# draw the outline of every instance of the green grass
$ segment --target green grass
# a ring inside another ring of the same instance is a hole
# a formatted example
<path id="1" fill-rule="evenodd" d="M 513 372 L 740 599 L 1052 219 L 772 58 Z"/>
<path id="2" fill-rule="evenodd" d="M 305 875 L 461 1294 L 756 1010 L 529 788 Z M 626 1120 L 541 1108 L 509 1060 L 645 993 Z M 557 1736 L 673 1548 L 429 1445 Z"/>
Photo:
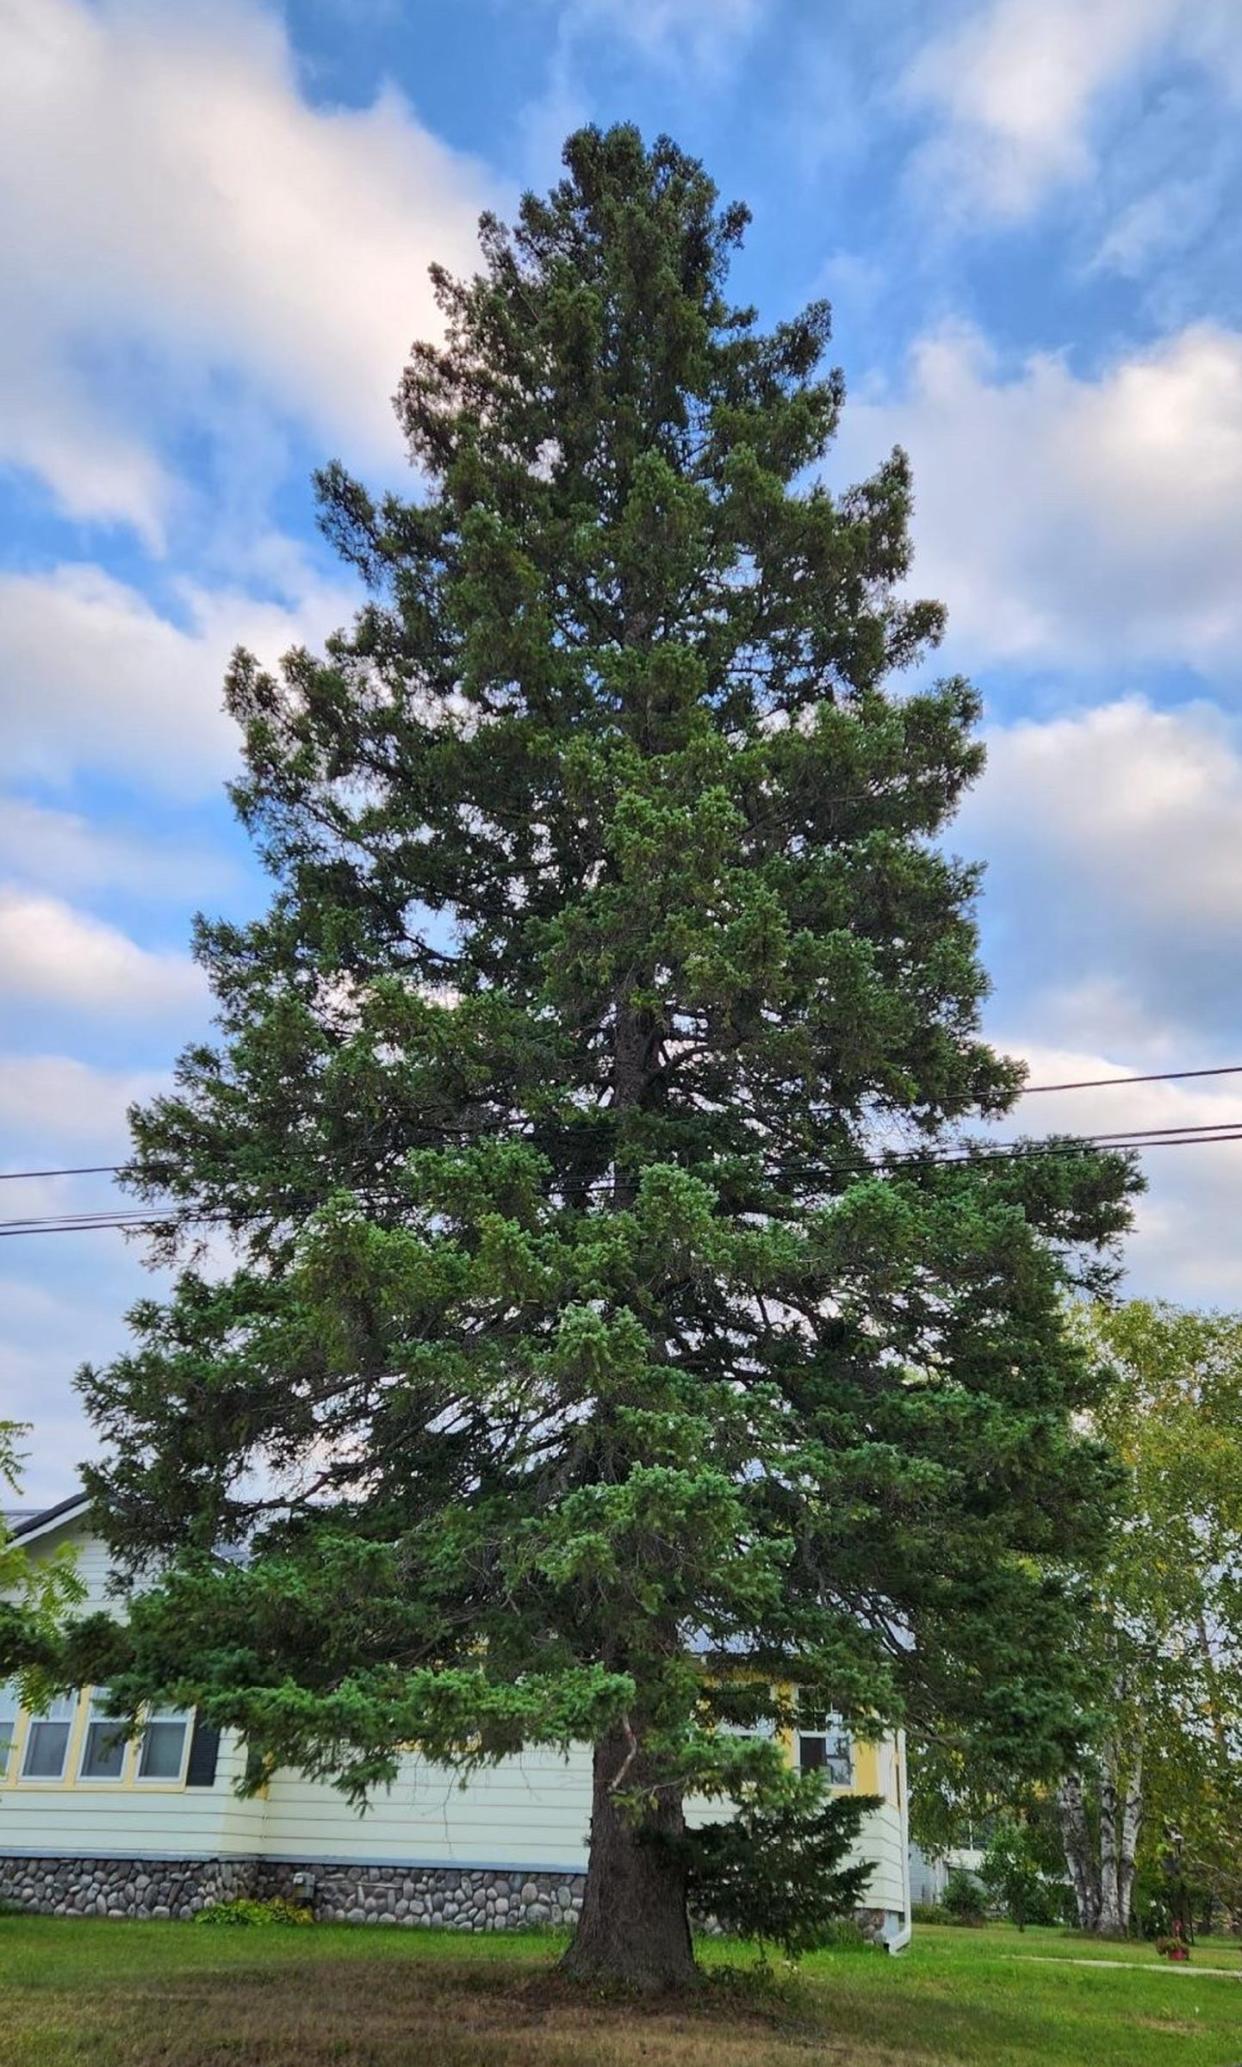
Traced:
<path id="1" fill-rule="evenodd" d="M 318 1926 L 315 1930 L 209 1931 L 187 1926 L 0 1917 L 0 2062 L 3 2067 L 810 2067 L 1150 2067 L 1242 2067 L 1242 1950 L 1236 1941 L 1206 1941 L 1188 1972 L 1171 1973 L 1144 1945 L 1105 1947 L 1060 1931 L 921 1927 L 912 1948 L 898 1960 L 861 1950 L 820 1953 L 806 1962 L 798 1983 L 774 1997 L 728 1977 L 727 1968 L 754 1964 L 747 1949 L 710 1944 L 703 1955 L 717 1982 L 695 2003 L 647 2007 L 585 1997 L 565 1989 L 551 1972 L 559 1942 L 540 1935 L 471 1938 L 458 1934 Z M 1199 1971 L 1208 1964 L 1234 1970 L 1222 1978 Z"/>

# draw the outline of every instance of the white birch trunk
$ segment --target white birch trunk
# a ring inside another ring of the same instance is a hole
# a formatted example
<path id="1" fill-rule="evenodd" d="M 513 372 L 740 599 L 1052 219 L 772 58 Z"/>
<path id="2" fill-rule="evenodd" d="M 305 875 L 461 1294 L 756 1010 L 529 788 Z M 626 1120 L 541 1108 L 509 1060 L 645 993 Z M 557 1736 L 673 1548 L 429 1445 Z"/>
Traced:
<path id="1" fill-rule="evenodd" d="M 1115 1741 L 1109 1747 L 1101 1772 L 1099 1792 L 1099 1881 L 1100 1897 L 1097 1930 L 1102 1935 L 1117 1935 L 1122 1929 L 1119 1911 L 1119 1852 L 1118 1748 Z"/>
<path id="2" fill-rule="evenodd" d="M 1140 1741 L 1135 1748 L 1121 1805 L 1117 1870 L 1119 1929 L 1125 1932 L 1129 1930 L 1131 1901 L 1136 1868 L 1136 1855 L 1142 1820 L 1143 1749 Z"/>
<path id="3" fill-rule="evenodd" d="M 1094 1931 L 1098 1924 L 1100 1901 L 1099 1875 L 1086 1812 L 1081 1774 L 1073 1773 L 1064 1776 L 1058 1788 L 1057 1799 L 1058 1820 L 1063 1851 L 1074 1892 L 1080 1929 Z"/>

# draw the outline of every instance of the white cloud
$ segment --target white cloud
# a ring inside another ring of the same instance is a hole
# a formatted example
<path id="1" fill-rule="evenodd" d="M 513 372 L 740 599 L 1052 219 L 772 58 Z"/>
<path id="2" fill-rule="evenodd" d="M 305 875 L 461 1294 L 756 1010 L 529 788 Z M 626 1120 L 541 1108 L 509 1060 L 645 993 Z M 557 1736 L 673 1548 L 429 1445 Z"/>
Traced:
<path id="1" fill-rule="evenodd" d="M 761 14 L 760 0 L 569 0 L 561 18 L 577 29 L 602 28 L 636 45 L 647 58 L 689 57 L 695 64 L 712 68 L 756 27 Z"/>
<path id="2" fill-rule="evenodd" d="M 1214 170 L 1201 177 L 1165 180 L 1123 207 L 1102 236 L 1087 271 L 1140 279 L 1159 261 L 1175 256 L 1209 231 L 1222 205 L 1222 180 Z"/>
<path id="3" fill-rule="evenodd" d="M 1105 922 L 1115 929 L 1125 915 L 1147 931 L 1235 938 L 1242 929 L 1242 757 L 1235 725 L 1215 706 L 1201 702 L 1169 711 L 1134 697 L 1042 722 L 1030 719 L 990 730 L 987 774 L 965 807 L 958 826 L 983 852 L 1001 851 L 1046 891 L 1050 881 L 1076 883 L 1080 898 L 1103 905 Z"/>
<path id="4" fill-rule="evenodd" d="M 63 1054 L 0 1054 L 0 1121 L 6 1144 L 6 1160 L 28 1168 L 31 1157 L 17 1146 L 23 1142 L 38 1150 L 54 1147 L 71 1162 L 121 1158 L 129 1145 L 125 1117 L 130 1104 L 145 1101 L 166 1087 L 167 1079 L 158 1072 L 104 1069 Z M 34 1210 L 24 1195 L 18 1205 Z"/>
<path id="5" fill-rule="evenodd" d="M 1137 1205 L 1135 1230 L 1125 1246 L 1127 1296 L 1162 1297 L 1186 1303 L 1242 1306 L 1242 1253 L 1235 1238 L 1242 1207 L 1242 1141 L 1200 1142 L 1187 1145 L 1154 1146 L 1141 1153 L 1148 1189 Z M 1242 1079 L 1225 1077 L 1031 1096 L 1004 1125 L 1005 1136 L 1200 1128 L 1217 1132 L 1242 1123 Z M 1062 1083 L 1141 1073 L 1153 1065 L 1152 1056 L 1131 1047 L 1096 1050 L 1082 1046 L 1056 1046 L 1037 1037 L 1006 1042 L 1002 1036 L 996 1044 L 1027 1059 L 1032 1083 Z M 1185 1066 L 1185 1053 L 1165 1066 Z"/>
<path id="6" fill-rule="evenodd" d="M 27 1457 L 22 1474 L 22 1503 L 33 1506 L 51 1503 L 74 1490 L 79 1462 L 98 1451 L 98 1442 L 72 1389 L 73 1374 L 84 1360 L 104 1361 L 127 1346 L 122 1312 L 130 1301 L 153 1292 L 136 1253 L 117 1232 L 87 1232 L 79 1234 L 5 1239 L 0 1256 L 7 1267 L 0 1276 L 0 1414 L 27 1424 L 30 1432 L 19 1445 Z M 52 1269 L 72 1271 L 73 1297 L 67 1297 L 51 1276 L 41 1282 L 31 1273 L 49 1269 L 49 1251 L 55 1259 Z M 32 1264 L 28 1256 L 37 1244 L 43 1260 Z"/>
<path id="7" fill-rule="evenodd" d="M 975 332 L 950 327 L 923 339 L 913 354 L 906 391 L 897 399 L 855 399 L 845 416 L 841 455 L 854 472 L 870 466 L 895 441 L 908 447 L 915 471 L 916 585 L 948 603 L 952 633 L 979 654 L 1025 663 L 1110 664 L 1151 660 L 1233 670 L 1242 630 L 1242 590 L 1236 577 L 1242 538 L 1242 334 L 1204 322 L 1121 359 L 1092 376 L 1078 376 L 1058 357 L 1036 355 L 1013 377 L 1004 376 Z"/>
<path id="8" fill-rule="evenodd" d="M 908 69 L 902 85 L 906 99 L 931 109 L 940 125 L 927 147 L 915 157 L 911 182 L 942 212 L 1018 217 L 1030 211 L 1052 183 L 1086 178 L 1094 166 L 1093 119 L 1101 98 L 1159 52 L 1175 30 L 1185 30 L 1187 53 L 1200 50 L 1205 16 L 1219 13 L 1209 0 L 1118 0 L 991 0 L 928 42 Z"/>
<path id="9" fill-rule="evenodd" d="M 996 984 L 996 1044 L 1026 1056 L 1037 1084 L 1242 1064 L 1236 943 L 1242 930 L 1242 739 L 1230 718 L 1206 703 L 1166 711 L 1129 699 L 1069 716 L 991 728 L 988 770 L 959 820 L 954 844 L 988 858 L 983 905 L 985 949 Z M 1242 1258 L 1235 1235 L 1242 1209 L 1242 1142 L 1150 1149 L 1142 1160 L 1150 1184 L 1127 1255 L 1130 1291 L 1185 1300 L 1242 1303 Z M 1032 1096 L 1002 1131 L 1107 1131 L 1242 1124 L 1242 1076 Z"/>
<path id="10" fill-rule="evenodd" d="M 142 595 L 94 565 L 81 562 L 38 575 L 0 574 L 0 708 L 9 776 L 62 780 L 76 768 L 102 769 L 135 783 L 152 780 L 180 795 L 213 793 L 237 760 L 237 734 L 222 710 L 222 682 L 233 645 L 244 643 L 269 662 L 297 641 L 317 642 L 349 613 L 353 593 L 345 587 L 311 587 L 294 609 L 262 602 L 233 591 L 183 587 L 185 621 L 179 625 L 160 615 Z"/>
<path id="11" fill-rule="evenodd" d="M 71 1007 L 86 1011 L 137 1016 L 156 1014 L 200 1014 L 207 995 L 206 979 L 196 965 L 182 954 L 142 948 L 119 930 L 56 899 L 14 888 L 0 888 L 0 993 L 9 1000 Z"/>
<path id="12" fill-rule="evenodd" d="M 987 860 L 983 905 L 986 953 L 1004 1020 L 1048 1041 L 1121 1050 L 1159 1067 L 1216 1062 L 1236 1046 L 1240 999 L 1236 944 L 1242 929 L 1242 738 L 1235 720 L 1203 701 L 1167 710 L 1130 698 L 1043 721 L 1024 720 L 990 728 L 988 769 L 954 827 L 953 845 Z"/>
<path id="13" fill-rule="evenodd" d="M 489 197 L 481 172 L 430 135 L 394 87 L 363 109 L 313 105 L 302 91 L 287 38 L 275 15 L 243 0 L 161 7 L 152 0 L 7 0 L 0 22 L 0 255 L 23 291 L 10 299 L 0 357 L 0 455 L 38 472 L 72 515 L 127 520 L 156 543 L 174 491 L 148 446 L 147 423 L 168 398 L 152 371 L 168 371 L 177 406 L 210 415 L 209 385 L 222 373 L 254 385 L 275 409 L 292 414 L 363 464 L 399 454 L 389 401 L 412 339 L 440 328 L 426 273 L 431 258 L 468 270 L 475 258 L 475 216 Z"/>
<path id="14" fill-rule="evenodd" d="M 164 840 L 149 840 L 119 827 L 94 822 L 79 813 L 56 809 L 20 797 L 0 797 L 0 870 L 46 888 L 74 893 L 115 887 L 137 896 L 161 901 L 183 897 L 203 899 L 235 881 L 236 871 L 220 855 Z"/>

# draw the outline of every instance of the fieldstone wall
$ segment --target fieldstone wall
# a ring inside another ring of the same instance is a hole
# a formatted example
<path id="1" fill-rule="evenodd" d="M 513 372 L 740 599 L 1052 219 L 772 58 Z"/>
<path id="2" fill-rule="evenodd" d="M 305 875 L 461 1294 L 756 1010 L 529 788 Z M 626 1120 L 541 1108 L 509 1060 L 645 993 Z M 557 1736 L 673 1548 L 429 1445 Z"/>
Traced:
<path id="1" fill-rule="evenodd" d="M 205 1905 L 244 1896 L 281 1896 L 308 1904 L 317 1920 L 378 1925 L 441 1927 L 473 1932 L 574 1924 L 581 1908 L 585 1876 L 579 1873 L 523 1873 L 454 1868 L 406 1868 L 386 1866 L 328 1866 L 252 1859 L 162 1860 L 75 1858 L 0 1858 L 0 1902 L 42 1913 L 137 1919 L 190 1919 Z"/>
<path id="2" fill-rule="evenodd" d="M 579 1873 L 526 1873 L 454 1868 L 407 1868 L 384 1866 L 301 1866 L 261 1860 L 256 1892 L 308 1902 L 318 1920 L 366 1924 L 446 1927 L 464 1931 L 494 1931 L 576 1923 L 581 1908 L 586 1875 Z"/>
<path id="3" fill-rule="evenodd" d="M 0 1903 L 54 1915 L 96 1915 L 120 1919 L 190 1919 L 206 1905 L 243 1896 L 282 1897 L 307 1904 L 318 1921 L 380 1926 L 448 1928 L 466 1932 L 503 1931 L 553 1925 L 572 1928 L 580 1915 L 585 1884 L 584 1873 L 527 1873 L 479 1869 L 307 1864 L 251 1858 L 190 1860 L 0 1857 Z M 879 1943 L 893 1919 L 881 1910 L 857 1911 L 859 1925 Z M 700 1919 L 695 1927 L 713 1934 L 713 1922 Z"/>
<path id="4" fill-rule="evenodd" d="M 25 1858 L 0 1856 L 0 1901 L 37 1912 L 61 1915 L 94 1915 L 133 1919 L 189 1919 L 208 1902 L 228 1900 L 253 1891 L 254 1862 L 247 1860 L 153 1860 L 82 1858 Z"/>

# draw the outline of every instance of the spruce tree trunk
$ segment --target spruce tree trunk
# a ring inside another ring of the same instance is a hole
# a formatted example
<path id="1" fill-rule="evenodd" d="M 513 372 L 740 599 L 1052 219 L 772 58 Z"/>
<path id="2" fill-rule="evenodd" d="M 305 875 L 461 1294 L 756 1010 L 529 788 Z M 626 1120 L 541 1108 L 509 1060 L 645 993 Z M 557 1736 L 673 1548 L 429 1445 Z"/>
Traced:
<path id="1" fill-rule="evenodd" d="M 648 1993 L 688 1987 L 696 1978 L 683 1872 L 661 1848 L 644 1840 L 651 1835 L 679 1836 L 685 1827 L 681 1799 L 661 1789 L 639 1823 L 620 1810 L 616 1790 L 621 1775 L 626 1789 L 642 1786 L 646 1777 L 641 1754 L 620 1730 L 595 1745 L 593 1764 L 593 1797 L 587 1883 L 577 1932 L 562 1961 L 562 1969 L 575 1980 L 610 1981 Z"/>

